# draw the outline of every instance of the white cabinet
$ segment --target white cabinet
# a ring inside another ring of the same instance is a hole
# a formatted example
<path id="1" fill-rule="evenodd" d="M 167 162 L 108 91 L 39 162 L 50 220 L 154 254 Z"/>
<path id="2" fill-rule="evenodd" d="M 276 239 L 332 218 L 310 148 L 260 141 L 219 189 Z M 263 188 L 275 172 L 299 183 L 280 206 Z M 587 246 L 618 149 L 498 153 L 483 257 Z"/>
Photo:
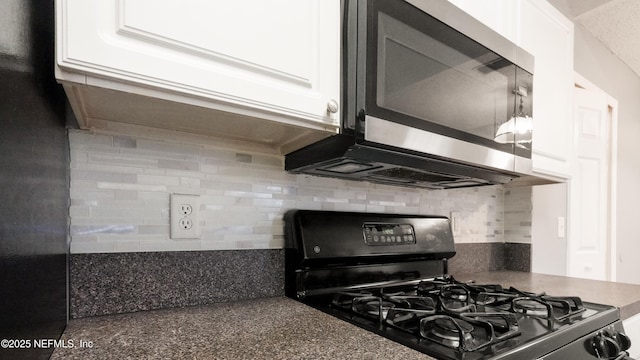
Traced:
<path id="1" fill-rule="evenodd" d="M 533 144 L 533 170 L 536 175 L 559 180 L 569 178 L 572 140 L 573 104 L 573 38 L 574 34 L 573 23 L 561 14 L 558 10 L 545 0 L 449 0 L 454 4 L 533 55 L 535 60 L 533 92 L 535 96 L 533 114 L 534 121 Z"/>
<path id="2" fill-rule="evenodd" d="M 449 0 L 449 1 L 493 30 L 515 43 L 517 40 L 517 30 L 518 32 L 517 15 L 518 1 L 508 0 L 484 0 L 480 1 L 474 0 Z"/>
<path id="3" fill-rule="evenodd" d="M 626 333 L 630 338 L 632 342 L 632 345 L 628 352 L 631 358 L 636 358 L 640 357 L 640 314 L 637 314 L 628 318 L 623 321 L 623 325 Z"/>
<path id="4" fill-rule="evenodd" d="M 239 1 L 186 0 L 182 1 L 156 0 L 57 0 L 57 79 L 64 84 L 81 127 L 112 127 L 118 124 L 131 124 L 216 135 L 273 147 L 285 152 L 297 141 L 308 141 L 335 132 L 339 124 L 338 113 L 328 111 L 328 102 L 340 106 L 340 2 L 336 0 L 245 0 Z"/>
<path id="5" fill-rule="evenodd" d="M 533 145 L 533 171 L 539 174 L 562 178 L 570 177 L 573 146 L 572 138 L 573 128 L 573 89 L 574 85 L 573 56 L 574 31 L 572 22 L 546 1 L 536 0 L 520 0 L 518 12 L 518 21 L 519 27 L 517 44 L 535 56 L 534 83 L 534 103 L 533 116 L 534 120 Z"/>

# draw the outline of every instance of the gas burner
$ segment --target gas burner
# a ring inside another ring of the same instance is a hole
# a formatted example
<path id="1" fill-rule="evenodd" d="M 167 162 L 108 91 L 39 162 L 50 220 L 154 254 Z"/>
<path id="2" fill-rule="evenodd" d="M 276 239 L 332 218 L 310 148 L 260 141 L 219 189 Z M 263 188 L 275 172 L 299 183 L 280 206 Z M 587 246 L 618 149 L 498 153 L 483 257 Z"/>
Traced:
<path id="1" fill-rule="evenodd" d="M 438 294 L 441 306 L 445 312 L 461 313 L 466 312 L 476 312 L 476 305 L 473 303 L 470 291 L 464 284 L 448 284 L 442 286 Z"/>
<path id="2" fill-rule="evenodd" d="M 420 322 L 423 318 L 434 315 L 438 312 L 435 310 L 406 309 L 397 307 L 389 309 L 386 319 L 386 324 L 415 335 L 419 335 L 420 327 Z"/>
<path id="3" fill-rule="evenodd" d="M 420 322 L 420 335 L 424 338 L 439 344 L 456 350 L 462 353 L 476 351 L 505 341 L 521 334 L 515 314 L 507 313 L 481 313 L 467 313 L 447 315 L 436 315 L 424 318 Z"/>
<path id="4" fill-rule="evenodd" d="M 451 300 L 461 302 L 468 302 L 470 299 L 470 291 L 465 285 L 461 284 L 448 284 L 442 286 L 440 290 L 440 297 L 447 300 Z"/>
<path id="5" fill-rule="evenodd" d="M 475 328 L 470 324 L 464 321 L 458 320 L 451 318 L 443 318 L 434 319 L 431 334 L 442 344 L 452 348 L 458 348 L 461 344 L 460 340 L 467 341 L 472 339 L 471 331 Z"/>
<path id="6" fill-rule="evenodd" d="M 493 308 L 498 308 L 509 311 L 512 301 L 519 296 L 517 295 L 504 292 L 481 292 L 476 296 L 475 303 L 479 306 L 490 306 Z"/>
<path id="7" fill-rule="evenodd" d="M 353 299 L 351 309 L 356 313 L 364 315 L 369 315 L 374 316 L 380 319 L 381 321 L 386 318 L 389 309 L 395 307 L 395 304 L 391 302 L 383 300 L 382 298 L 374 296 L 361 296 Z"/>
<path id="8" fill-rule="evenodd" d="M 544 295 L 542 298 L 545 302 L 551 306 L 551 313 L 553 317 L 557 320 L 563 321 L 567 319 L 583 312 L 586 310 L 583 304 L 581 299 L 578 297 L 553 297 Z"/>
<path id="9" fill-rule="evenodd" d="M 439 291 L 443 286 L 448 284 L 452 284 L 453 278 L 437 278 L 430 280 L 426 280 L 420 281 L 416 287 L 417 293 L 422 294 L 430 294 Z"/>
<path id="10" fill-rule="evenodd" d="M 527 297 L 523 298 L 518 298 L 514 299 L 512 303 L 512 307 L 513 311 L 531 316 L 543 317 L 546 318 L 551 315 L 550 311 L 549 306 L 539 299 L 536 298 Z"/>
<path id="11" fill-rule="evenodd" d="M 575 315 L 582 313 L 585 309 L 580 298 L 574 297 L 551 297 L 546 295 L 538 297 L 521 297 L 513 299 L 511 306 L 511 311 L 537 317 L 542 317 L 562 321 L 566 320 Z"/>

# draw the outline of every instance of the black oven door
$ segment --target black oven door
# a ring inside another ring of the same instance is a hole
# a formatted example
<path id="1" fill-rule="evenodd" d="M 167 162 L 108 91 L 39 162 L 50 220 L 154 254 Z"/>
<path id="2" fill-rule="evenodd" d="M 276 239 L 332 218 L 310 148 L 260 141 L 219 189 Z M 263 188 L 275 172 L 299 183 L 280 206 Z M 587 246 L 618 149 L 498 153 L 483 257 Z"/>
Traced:
<path id="1" fill-rule="evenodd" d="M 415 6 L 405 1 L 368 0 L 360 6 L 360 28 L 357 49 L 357 84 L 366 84 L 358 89 L 358 111 L 364 108 L 363 127 L 365 140 L 458 160 L 471 162 L 508 171 L 527 172 L 513 163 L 513 156 L 531 160 L 533 74 L 514 64 L 519 51 L 516 46 L 446 1 L 425 1 Z M 467 31 L 484 39 L 481 43 L 442 21 L 460 23 Z M 487 48 L 486 43 L 496 44 L 492 49 Z"/>

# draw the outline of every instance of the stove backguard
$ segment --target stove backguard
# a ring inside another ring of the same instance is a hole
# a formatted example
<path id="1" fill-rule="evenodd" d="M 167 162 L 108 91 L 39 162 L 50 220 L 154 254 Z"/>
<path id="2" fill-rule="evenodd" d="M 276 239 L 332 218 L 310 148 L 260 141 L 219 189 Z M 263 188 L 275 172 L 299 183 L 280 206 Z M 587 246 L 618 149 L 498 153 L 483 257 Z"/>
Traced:
<path id="1" fill-rule="evenodd" d="M 379 284 L 398 282 L 408 283 L 447 274 L 446 261 L 455 255 L 454 242 L 449 219 L 441 216 L 425 216 L 301 210 L 292 210 L 285 215 L 285 239 L 286 295 L 293 297 L 299 297 L 345 289 L 352 289 Z"/>

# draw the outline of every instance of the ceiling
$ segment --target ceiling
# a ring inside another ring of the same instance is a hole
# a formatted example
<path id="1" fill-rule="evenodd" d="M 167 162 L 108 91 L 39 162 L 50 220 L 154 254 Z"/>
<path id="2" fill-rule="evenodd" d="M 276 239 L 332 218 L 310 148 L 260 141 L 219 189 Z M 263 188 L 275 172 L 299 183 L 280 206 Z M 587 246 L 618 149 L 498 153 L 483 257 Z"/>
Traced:
<path id="1" fill-rule="evenodd" d="M 640 75 L 640 1 L 636 0 L 548 0 L 552 4 L 577 24 L 581 24 L 633 70 L 636 74 Z"/>

